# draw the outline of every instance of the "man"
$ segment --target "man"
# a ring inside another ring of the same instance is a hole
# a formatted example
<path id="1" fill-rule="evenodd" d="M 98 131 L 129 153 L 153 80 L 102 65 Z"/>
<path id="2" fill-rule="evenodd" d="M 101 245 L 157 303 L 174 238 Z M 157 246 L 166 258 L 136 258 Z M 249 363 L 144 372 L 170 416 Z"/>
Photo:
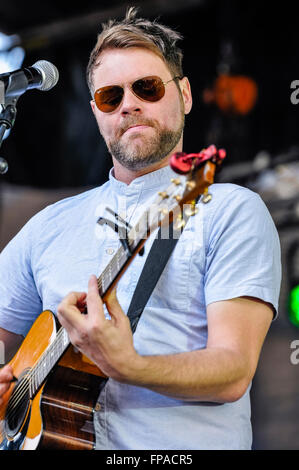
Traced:
<path id="1" fill-rule="evenodd" d="M 128 220 L 133 226 L 144 208 L 149 206 L 157 193 L 168 186 L 172 173 L 168 165 L 169 156 L 183 148 L 184 116 L 190 112 L 192 104 L 190 85 L 181 68 L 182 55 L 176 44 L 180 36 L 164 26 L 137 18 L 135 9 L 130 9 L 124 21 L 108 23 L 99 37 L 88 66 L 88 79 L 92 96 L 91 106 L 101 133 L 114 159 L 108 182 L 101 187 L 50 206 L 32 219 L 2 253 L 0 267 L 1 280 L 0 297 L 0 338 L 13 353 L 41 309 L 51 309 L 68 332 L 71 342 L 88 357 L 110 378 L 99 396 L 100 409 L 95 416 L 98 449 L 249 449 L 252 443 L 249 390 L 257 365 L 262 345 L 277 308 L 280 282 L 280 256 L 278 236 L 271 218 L 259 196 L 236 185 L 216 184 L 211 187 L 212 201 L 200 207 L 198 214 L 190 218 L 144 311 L 133 336 L 126 313 L 153 238 L 145 244 L 145 256 L 135 258 L 104 307 L 99 295 L 96 277 L 102 271 L 119 245 L 117 235 L 110 229 L 97 226 L 96 221 L 106 205 L 117 212 L 124 211 Z M 5 366 L 0 374 L 0 395 L 7 388 L 13 372 Z M 81 315 L 82 307 L 86 302 L 88 314 Z"/>

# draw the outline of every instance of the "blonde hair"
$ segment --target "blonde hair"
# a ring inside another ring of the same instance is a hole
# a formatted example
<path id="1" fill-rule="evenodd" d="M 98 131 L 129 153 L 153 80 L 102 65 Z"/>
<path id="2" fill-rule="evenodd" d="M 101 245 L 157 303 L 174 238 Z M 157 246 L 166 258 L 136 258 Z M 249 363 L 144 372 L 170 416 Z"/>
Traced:
<path id="1" fill-rule="evenodd" d="M 183 77 L 182 63 L 183 55 L 182 50 L 176 46 L 177 41 L 183 39 L 181 34 L 157 22 L 157 20 L 151 21 L 141 18 L 136 18 L 138 9 L 134 7 L 127 8 L 126 17 L 122 21 L 113 20 L 109 20 L 106 24 L 102 24 L 102 31 L 98 36 L 96 44 L 91 53 L 87 69 L 87 82 L 91 93 L 93 96 L 93 74 L 94 70 L 100 63 L 99 56 L 106 49 L 119 48 L 140 47 L 148 49 L 157 54 L 165 62 L 173 76 Z"/>

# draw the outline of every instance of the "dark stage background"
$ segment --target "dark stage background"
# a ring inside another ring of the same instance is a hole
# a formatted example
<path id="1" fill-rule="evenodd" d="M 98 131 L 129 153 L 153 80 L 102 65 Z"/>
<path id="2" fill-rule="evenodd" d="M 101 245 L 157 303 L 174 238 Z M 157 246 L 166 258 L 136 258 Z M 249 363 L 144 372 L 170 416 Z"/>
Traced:
<path id="1" fill-rule="evenodd" d="M 29 217 L 47 204 L 105 182 L 111 163 L 105 145 L 99 135 L 89 104 L 89 94 L 85 80 L 85 69 L 101 23 L 109 17 L 122 17 L 128 5 L 140 5 L 140 14 L 152 18 L 159 16 L 162 22 L 176 28 L 183 34 L 184 70 L 190 80 L 193 91 L 194 107 L 186 122 L 184 151 L 197 152 L 212 143 L 226 148 L 228 156 L 223 171 L 217 180 L 238 183 L 259 192 L 269 208 L 279 231 L 282 247 L 283 275 L 279 317 L 273 324 L 264 346 L 261 359 L 252 390 L 254 449 L 299 449 L 299 366 L 291 362 L 291 343 L 299 337 L 299 329 L 289 322 L 287 302 L 291 289 L 299 280 L 299 273 L 296 269 L 297 245 L 299 238 L 299 137 L 298 128 L 299 108 L 294 81 L 299 80 L 299 60 L 298 20 L 292 3 L 285 2 L 210 0 L 162 0 L 128 3 L 114 0 L 96 1 L 87 0 L 77 5 L 60 0 L 2 1 L 0 5 L 0 32 L 15 36 L 14 45 L 23 47 L 25 54 L 23 66 L 28 66 L 40 59 L 48 60 L 56 65 L 60 73 L 60 81 L 50 92 L 30 91 L 19 98 L 17 119 L 14 128 L 0 149 L 0 156 L 6 159 L 9 165 L 8 173 L 0 176 L 0 250 Z M 0 47 L 0 64 L 7 51 Z"/>

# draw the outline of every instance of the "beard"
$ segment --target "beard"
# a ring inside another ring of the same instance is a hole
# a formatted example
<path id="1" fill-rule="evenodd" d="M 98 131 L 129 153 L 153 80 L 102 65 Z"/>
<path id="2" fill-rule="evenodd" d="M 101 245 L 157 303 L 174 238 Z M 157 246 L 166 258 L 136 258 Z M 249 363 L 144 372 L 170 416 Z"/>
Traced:
<path id="1" fill-rule="evenodd" d="M 133 116 L 128 117 L 127 121 L 119 130 L 115 138 L 107 143 L 107 147 L 114 158 L 124 167 L 130 170 L 140 170 L 163 160 L 173 150 L 180 140 L 184 128 L 185 116 L 182 111 L 180 122 L 178 128 L 173 130 L 162 128 L 157 121 Z M 129 135 L 125 142 L 121 137 L 129 127 L 140 124 L 154 128 L 156 132 L 151 136 L 144 135 L 136 141 L 136 134 Z"/>

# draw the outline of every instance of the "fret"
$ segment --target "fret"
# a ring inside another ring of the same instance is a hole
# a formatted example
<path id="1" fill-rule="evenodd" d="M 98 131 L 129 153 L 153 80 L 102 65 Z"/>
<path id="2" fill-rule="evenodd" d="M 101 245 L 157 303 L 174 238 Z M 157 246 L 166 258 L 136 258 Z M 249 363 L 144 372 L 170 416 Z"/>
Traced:
<path id="1" fill-rule="evenodd" d="M 38 363 L 36 370 L 35 379 L 36 377 L 35 386 L 35 392 L 41 382 L 40 371 L 40 367 Z"/>
<path id="2" fill-rule="evenodd" d="M 119 254 L 119 250 L 117 250 L 116 256 L 117 270 L 118 272 L 120 269 L 120 263 Z"/>
<path id="3" fill-rule="evenodd" d="M 109 275 L 109 284 L 111 284 L 112 280 L 112 276 L 111 263 L 109 263 L 108 268 L 109 266 L 109 271 L 108 269 Z"/>
<path id="4" fill-rule="evenodd" d="M 105 283 L 104 274 L 103 272 L 101 276 L 101 281 L 102 291 L 104 294 L 105 290 Z"/>
<path id="5" fill-rule="evenodd" d="M 68 346 L 70 342 L 69 339 L 68 334 L 65 328 L 62 328 L 62 339 L 61 352 L 63 352 L 67 346 Z"/>

